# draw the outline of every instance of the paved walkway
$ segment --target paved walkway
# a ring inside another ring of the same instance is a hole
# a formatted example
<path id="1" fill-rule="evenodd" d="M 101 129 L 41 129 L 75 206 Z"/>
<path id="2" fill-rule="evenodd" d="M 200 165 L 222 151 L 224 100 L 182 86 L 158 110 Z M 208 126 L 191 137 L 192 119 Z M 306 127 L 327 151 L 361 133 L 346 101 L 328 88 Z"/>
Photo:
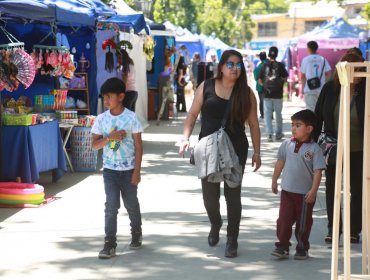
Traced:
<path id="1" fill-rule="evenodd" d="M 119 215 L 117 257 L 109 260 L 98 260 L 97 255 L 102 246 L 104 227 L 104 192 L 101 172 L 66 174 L 58 183 L 52 184 L 50 174 L 43 174 L 40 183 L 46 187 L 47 194 L 57 196 L 57 200 L 43 207 L 35 209 L 0 209 L 0 246 L 1 250 L 0 279 L 51 279 L 55 280 L 116 279 L 210 279 L 214 280 L 235 279 L 271 280 L 284 279 L 330 279 L 331 251 L 323 241 L 326 231 L 326 220 L 324 188 L 320 189 L 314 212 L 314 224 L 312 229 L 310 258 L 305 261 L 288 260 L 278 261 L 270 254 L 274 247 L 275 235 L 275 222 L 278 214 L 279 196 L 270 192 L 270 180 L 279 142 L 267 143 L 265 136 L 262 141 L 262 155 L 263 165 L 258 172 L 252 173 L 249 159 L 243 182 L 242 197 L 243 210 L 240 231 L 238 258 L 228 259 L 224 257 L 226 233 L 226 214 L 224 198 L 221 198 L 221 210 L 225 221 L 221 231 L 221 241 L 215 248 L 210 248 L 207 243 L 209 224 L 203 205 L 199 180 L 195 176 L 194 167 L 188 164 L 188 158 L 184 159 L 178 157 L 178 148 L 175 144 L 181 137 L 185 114 L 180 114 L 177 120 L 163 121 L 159 127 L 152 121 L 143 135 L 145 153 L 139 195 L 143 219 L 144 244 L 141 250 L 132 251 L 127 247 L 130 240 L 128 216 L 122 208 Z M 304 106 L 298 101 L 284 103 L 284 128 L 288 138 L 290 135 L 290 115 Z M 353 245 L 353 273 L 360 273 L 361 245 Z M 292 239 L 293 247 L 297 243 Z M 197 125 L 196 132 L 200 131 Z"/>

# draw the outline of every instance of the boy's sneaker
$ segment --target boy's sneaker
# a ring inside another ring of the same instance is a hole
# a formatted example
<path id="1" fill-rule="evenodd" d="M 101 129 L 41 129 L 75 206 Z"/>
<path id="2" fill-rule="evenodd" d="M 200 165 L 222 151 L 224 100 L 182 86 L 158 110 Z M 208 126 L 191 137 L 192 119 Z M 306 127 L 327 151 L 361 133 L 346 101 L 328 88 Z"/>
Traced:
<path id="1" fill-rule="evenodd" d="M 276 140 L 281 140 L 285 135 L 282 133 L 277 133 L 276 136 Z"/>
<path id="2" fill-rule="evenodd" d="M 270 135 L 268 135 L 267 141 L 269 142 L 273 142 L 273 137 L 270 133 Z"/>
<path id="3" fill-rule="evenodd" d="M 130 245 L 129 244 L 130 249 L 134 249 L 133 250 L 141 248 L 142 244 L 142 232 L 133 232 L 132 235 L 132 239 Z"/>
<path id="4" fill-rule="evenodd" d="M 272 255 L 281 259 L 285 259 L 289 258 L 289 250 L 281 248 L 276 248 L 272 253 Z"/>
<path id="5" fill-rule="evenodd" d="M 106 241 L 104 245 L 104 247 L 99 253 L 98 257 L 101 259 L 109 259 L 115 256 L 116 256 L 116 245 L 108 241 Z"/>
<path id="6" fill-rule="evenodd" d="M 295 260 L 304 260 L 308 259 L 308 251 L 307 251 L 303 249 L 297 249 L 295 254 L 294 257 Z"/>

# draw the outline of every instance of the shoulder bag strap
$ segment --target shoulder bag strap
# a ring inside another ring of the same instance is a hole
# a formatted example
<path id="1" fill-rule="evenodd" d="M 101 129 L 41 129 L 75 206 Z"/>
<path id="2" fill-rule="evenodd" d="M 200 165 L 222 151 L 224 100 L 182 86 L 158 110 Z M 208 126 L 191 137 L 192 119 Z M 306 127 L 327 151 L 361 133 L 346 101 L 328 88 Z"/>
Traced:
<path id="1" fill-rule="evenodd" d="M 324 61 L 322 71 L 320 75 L 320 82 L 323 75 L 326 61 L 324 57 Z"/>

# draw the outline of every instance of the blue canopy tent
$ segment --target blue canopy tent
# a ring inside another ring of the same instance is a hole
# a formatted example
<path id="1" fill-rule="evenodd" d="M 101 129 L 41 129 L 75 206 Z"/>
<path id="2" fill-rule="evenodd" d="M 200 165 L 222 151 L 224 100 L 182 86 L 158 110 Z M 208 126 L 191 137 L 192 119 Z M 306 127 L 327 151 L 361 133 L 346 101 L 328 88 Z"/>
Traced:
<path id="1" fill-rule="evenodd" d="M 105 4 L 98 0 L 92 0 L 88 1 L 84 0 L 26 0 L 28 1 L 20 0 L 2 0 L 0 3 L 1 18 L 11 18 L 11 19 L 24 21 L 30 20 L 34 20 L 42 22 L 52 22 L 58 24 L 74 25 L 95 26 L 98 17 L 116 15 L 115 11 Z"/>
<path id="2" fill-rule="evenodd" d="M 30 0 L 26 1 L 18 0 L 4 0 L 0 2 L 0 6 L 1 18 L 8 18 L 18 20 L 27 19 L 32 20 L 36 20 L 44 22 L 55 22 L 55 9 L 52 7 L 46 4 L 36 0 Z"/>
<path id="3" fill-rule="evenodd" d="M 197 52 L 200 54 L 201 58 L 205 57 L 205 50 L 204 46 L 198 36 L 186 31 L 188 30 L 184 29 L 185 33 L 181 35 L 177 34 L 175 40 L 176 38 L 176 45 L 179 47 L 184 46 L 187 48 L 190 59 L 192 58 L 194 53 Z"/>
<path id="4" fill-rule="evenodd" d="M 141 12 L 136 14 L 128 15 L 124 15 L 118 14 L 105 19 L 99 20 L 99 22 L 106 22 L 113 23 L 117 24 L 120 28 L 120 29 L 125 30 L 129 27 L 131 26 L 134 30 L 135 33 L 139 33 L 141 30 L 145 29 L 147 33 L 149 33 L 149 29 L 147 27 L 144 16 Z"/>
<path id="5" fill-rule="evenodd" d="M 133 28 L 135 33 L 139 33 L 141 30 L 145 29 L 147 34 L 149 34 L 149 30 L 146 23 L 145 18 L 142 12 L 138 12 L 134 10 L 130 7 L 122 0 L 118 1 L 113 0 L 109 2 L 109 6 L 115 10 L 117 14 L 106 19 L 98 20 L 101 22 L 106 22 L 115 23 L 119 26 L 121 30 L 127 30 L 130 26 Z"/>

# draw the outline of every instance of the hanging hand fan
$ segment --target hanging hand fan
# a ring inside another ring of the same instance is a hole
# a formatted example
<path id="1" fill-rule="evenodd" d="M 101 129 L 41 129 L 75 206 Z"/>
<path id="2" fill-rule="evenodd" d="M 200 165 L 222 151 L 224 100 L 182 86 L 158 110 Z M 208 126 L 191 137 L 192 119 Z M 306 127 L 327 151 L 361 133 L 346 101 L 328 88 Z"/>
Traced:
<path id="1" fill-rule="evenodd" d="M 26 89 L 31 85 L 34 79 L 36 72 L 36 68 L 34 62 L 34 61 L 30 55 L 22 49 L 16 49 L 13 54 L 13 61 L 12 61 L 16 66 L 18 69 L 17 79 L 24 85 Z"/>

